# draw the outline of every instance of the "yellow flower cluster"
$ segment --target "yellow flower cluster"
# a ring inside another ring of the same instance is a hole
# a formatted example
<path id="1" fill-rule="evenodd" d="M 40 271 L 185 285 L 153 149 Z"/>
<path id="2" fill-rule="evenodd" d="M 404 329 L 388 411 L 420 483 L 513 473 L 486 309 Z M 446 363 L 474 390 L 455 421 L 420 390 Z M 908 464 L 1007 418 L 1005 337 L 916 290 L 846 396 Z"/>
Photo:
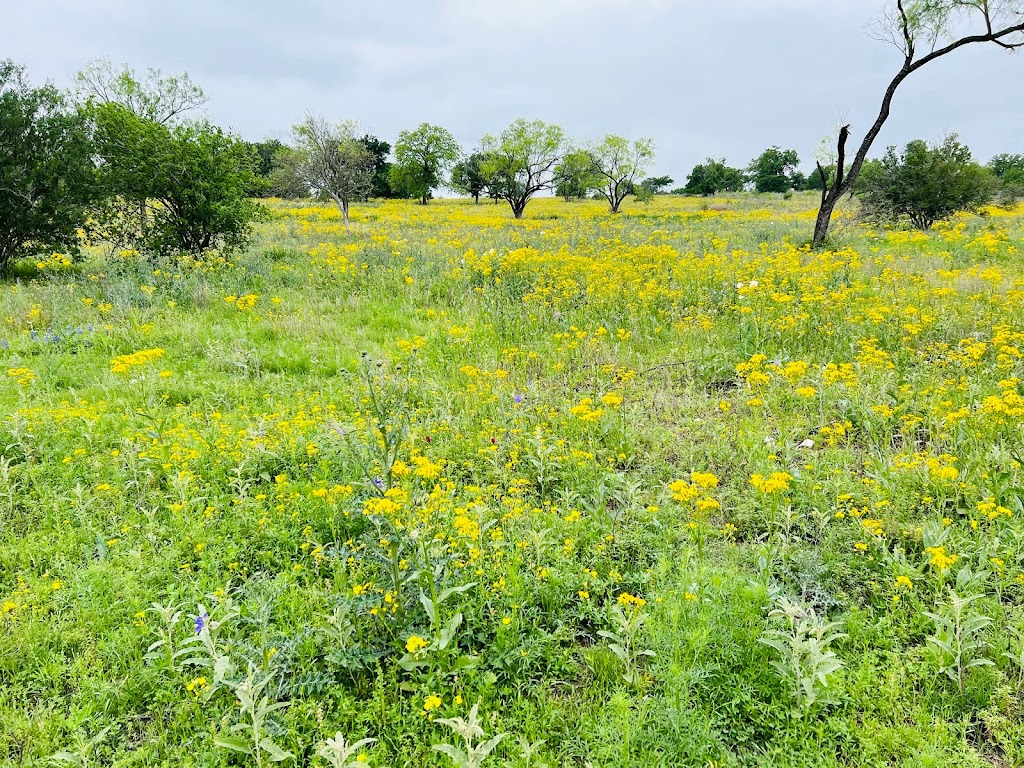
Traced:
<path id="1" fill-rule="evenodd" d="M 795 479 L 789 473 L 776 471 L 769 474 L 767 477 L 762 474 L 752 474 L 749 483 L 760 492 L 767 495 L 790 490 L 790 483 Z"/>
<path id="2" fill-rule="evenodd" d="M 127 355 L 116 356 L 110 362 L 111 372 L 119 374 L 129 373 L 132 368 L 144 365 L 164 355 L 164 350 L 161 348 L 155 348 L 138 351 Z"/>

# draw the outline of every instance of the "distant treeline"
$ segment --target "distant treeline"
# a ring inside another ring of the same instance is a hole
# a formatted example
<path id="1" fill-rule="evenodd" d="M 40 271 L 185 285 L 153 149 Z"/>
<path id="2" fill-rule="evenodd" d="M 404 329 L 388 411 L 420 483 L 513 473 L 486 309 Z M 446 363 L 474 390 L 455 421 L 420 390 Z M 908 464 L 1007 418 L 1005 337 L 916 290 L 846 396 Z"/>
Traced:
<path id="1" fill-rule="evenodd" d="M 185 75 L 167 77 L 152 69 L 142 78 L 127 67 L 100 60 L 78 73 L 73 90 L 64 93 L 51 85 L 31 86 L 22 66 L 0 61 L 0 274 L 16 257 L 57 250 L 74 255 L 86 241 L 101 241 L 159 257 L 232 250 L 247 243 L 253 222 L 266 214 L 256 197 L 318 197 L 336 203 L 348 224 L 349 204 L 376 198 L 410 198 L 426 204 L 439 188 L 448 187 L 473 198 L 507 202 L 515 218 L 521 218 L 532 196 L 547 189 L 566 199 L 603 198 L 614 215 L 629 195 L 642 202 L 662 192 L 707 196 L 734 192 L 779 193 L 816 189 L 833 195 L 838 163 L 819 160 L 813 173 L 800 172 L 797 151 L 771 146 L 741 169 L 713 157 L 694 167 L 681 187 L 668 175 L 650 176 L 656 153 L 653 140 L 612 135 L 588 142 L 572 141 L 560 126 L 537 120 L 516 120 L 498 135 L 485 135 L 474 149 L 463 149 L 446 128 L 425 123 L 399 133 L 393 144 L 359 129 L 354 121 L 333 122 L 311 114 L 292 127 L 290 141 L 247 142 L 201 117 L 206 94 Z M 901 155 L 891 147 L 885 157 L 865 163 L 850 193 L 871 193 L 865 209 L 880 218 L 908 217 L 916 226 L 932 222 L 949 210 L 968 210 L 996 198 L 1011 201 L 1024 194 L 1024 155 L 999 154 L 985 168 L 974 163 L 968 150 L 952 138 L 937 147 L 912 142 Z M 883 188 L 893 200 L 879 198 Z"/>

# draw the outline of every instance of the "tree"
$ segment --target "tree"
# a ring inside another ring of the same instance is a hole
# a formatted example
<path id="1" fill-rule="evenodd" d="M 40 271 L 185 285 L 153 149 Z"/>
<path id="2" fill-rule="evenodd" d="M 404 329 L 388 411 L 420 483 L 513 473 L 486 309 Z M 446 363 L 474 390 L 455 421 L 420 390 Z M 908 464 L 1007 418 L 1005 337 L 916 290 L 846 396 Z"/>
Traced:
<path id="1" fill-rule="evenodd" d="M 565 142 L 564 131 L 560 126 L 537 120 L 529 121 L 520 118 L 514 122 L 497 137 L 490 135 L 485 136 L 482 143 L 486 159 L 482 165 L 483 172 L 488 181 L 488 187 L 495 196 L 508 202 L 516 219 L 521 219 L 529 201 L 536 193 L 552 186 L 552 170 L 561 158 Z"/>
<path id="2" fill-rule="evenodd" d="M 277 155 L 281 152 L 286 149 L 286 145 L 276 139 L 268 139 L 261 142 L 250 142 L 249 146 L 256 158 L 256 166 L 255 170 L 256 174 L 264 178 L 269 177 L 274 168 Z"/>
<path id="3" fill-rule="evenodd" d="M 176 125 L 183 122 L 188 113 L 200 110 L 207 101 L 207 97 L 200 87 L 192 82 L 187 73 L 179 75 L 163 75 L 158 69 L 149 69 L 143 79 L 124 63 L 115 67 L 109 59 L 103 58 L 89 63 L 75 78 L 75 92 L 82 110 L 94 118 L 98 109 L 109 104 L 117 105 L 142 119 L 162 125 Z M 131 237 L 141 242 L 146 236 L 148 208 L 146 198 L 127 198 L 128 190 L 122 189 L 115 192 L 127 205 L 120 206 L 118 228 L 125 235 L 132 226 L 137 230 Z"/>
<path id="4" fill-rule="evenodd" d="M 792 175 L 799 163 L 799 158 L 795 150 L 782 150 L 776 145 L 766 150 L 757 158 L 753 160 L 748 168 L 751 180 L 756 191 L 760 193 L 777 192 L 785 192 L 793 189 L 793 179 Z"/>
<path id="5" fill-rule="evenodd" d="M 268 139 L 261 142 L 246 142 L 255 160 L 255 174 L 261 181 L 260 188 L 253 191 L 253 196 L 276 194 L 271 179 L 275 169 L 279 164 L 278 158 L 289 149 L 278 139 Z"/>
<path id="6" fill-rule="evenodd" d="M 974 211 L 991 201 L 993 194 L 992 178 L 987 170 L 972 161 L 970 150 L 958 142 L 955 135 L 950 135 L 940 144 L 930 146 L 922 140 L 910 141 L 901 153 L 891 146 L 861 196 L 862 212 L 870 219 L 882 222 L 893 222 L 905 217 L 917 228 L 927 230 L 937 221 L 945 219 L 957 212 Z"/>
<path id="7" fill-rule="evenodd" d="M 113 101 L 93 109 L 95 150 L 99 163 L 98 175 L 106 199 L 97 216 L 103 224 L 106 237 L 145 253 L 171 258 L 183 251 L 198 256 L 210 250 L 232 251 L 244 245 L 249 239 L 253 222 L 265 215 L 265 209 L 251 198 L 252 190 L 261 190 L 266 183 L 255 174 L 255 159 L 247 143 L 205 122 L 195 122 L 170 125 L 141 116 Z M 133 223 L 126 224 L 126 212 L 134 213 L 140 201 L 144 206 L 141 229 Z"/>
<path id="8" fill-rule="evenodd" d="M 654 194 L 664 194 L 666 189 L 670 187 L 675 181 L 670 177 L 666 175 L 665 176 L 651 177 L 647 178 L 642 181 L 640 186 Z"/>
<path id="9" fill-rule="evenodd" d="M 396 161 L 389 174 L 394 186 L 401 188 L 411 196 L 419 197 L 421 204 L 425 205 L 432 190 L 443 184 L 445 175 L 460 157 L 461 149 L 451 133 L 442 127 L 423 123 L 416 130 L 400 132 L 395 147 Z"/>
<path id="10" fill-rule="evenodd" d="M 702 164 L 696 165 L 689 175 L 682 191 L 684 194 L 709 196 L 724 192 L 741 192 L 745 183 L 743 172 L 738 169 L 727 166 L 724 158 L 720 159 L 709 158 Z"/>
<path id="11" fill-rule="evenodd" d="M 833 212 L 840 199 L 853 188 L 871 147 L 889 116 L 893 99 L 898 88 L 910 75 L 929 64 L 966 46 L 978 43 L 990 43 L 1009 51 L 1024 47 L 1024 0 L 896 0 L 875 24 L 874 31 L 875 37 L 896 46 L 903 56 L 903 64 L 884 92 L 878 114 L 865 135 L 850 164 L 848 173 L 845 164 L 850 125 L 841 127 L 836 138 L 836 167 L 842 169 L 822 192 L 813 238 L 813 247 L 822 248 L 827 237 Z"/>
<path id="12" fill-rule="evenodd" d="M 487 179 L 483 172 L 484 155 L 479 152 L 475 152 L 454 165 L 451 172 L 451 185 L 455 190 L 474 198 L 474 203 L 478 203 L 480 195 L 487 189 Z"/>
<path id="13" fill-rule="evenodd" d="M 296 146 L 302 153 L 302 158 L 296 168 L 297 175 L 311 191 L 331 198 L 342 213 L 347 230 L 350 230 L 349 209 L 352 200 L 366 198 L 373 189 L 375 166 L 374 157 L 362 142 L 356 138 L 356 124 L 350 120 L 335 124 L 321 117 L 309 115 L 303 122 L 293 127 Z"/>
<path id="14" fill-rule="evenodd" d="M 994 157 L 987 166 L 995 178 L 999 187 L 998 194 L 1001 204 L 1006 205 L 1014 205 L 1024 194 L 1024 155 L 1001 154 Z"/>
<path id="15" fill-rule="evenodd" d="M 594 172 L 594 159 L 587 150 L 577 150 L 566 153 L 553 170 L 555 193 L 567 202 L 573 199 L 584 199 L 594 190 L 602 187 L 603 179 Z"/>
<path id="16" fill-rule="evenodd" d="M 149 69 L 145 78 L 140 80 L 126 64 L 116 66 L 107 58 L 92 61 L 76 75 L 75 90 L 80 100 L 98 105 L 109 103 L 119 104 L 139 116 L 163 124 L 178 122 L 185 113 L 200 109 L 207 101 L 207 97 L 200 87 L 192 82 L 187 74 L 166 76 L 156 69 Z"/>
<path id="17" fill-rule="evenodd" d="M 363 144 L 374 159 L 374 174 L 373 187 L 368 196 L 376 198 L 390 198 L 395 196 L 390 184 L 390 170 L 393 166 L 387 159 L 391 151 L 391 144 L 367 133 L 358 140 Z"/>
<path id="18" fill-rule="evenodd" d="M 68 106 L 60 93 L 51 85 L 34 88 L 28 84 L 22 68 L 9 61 L 0 61 L 0 275 L 5 275 L 14 257 L 56 250 L 77 252 L 80 244 L 77 232 L 86 224 L 88 208 L 96 193 L 95 176 L 90 140 L 84 117 Z"/>
<path id="19" fill-rule="evenodd" d="M 287 145 L 275 155 L 273 167 L 267 179 L 269 185 L 268 192 L 271 196 L 287 199 L 296 199 L 308 197 L 311 191 L 299 172 L 300 167 L 305 158 L 304 152 Z"/>
<path id="20" fill-rule="evenodd" d="M 602 178 L 601 192 L 609 204 L 611 214 L 618 213 L 622 202 L 627 195 L 633 192 L 634 185 L 643 178 L 654 157 L 654 144 L 650 138 L 642 138 L 630 143 L 628 139 L 615 135 L 608 135 L 601 143 L 590 149 L 594 173 Z"/>

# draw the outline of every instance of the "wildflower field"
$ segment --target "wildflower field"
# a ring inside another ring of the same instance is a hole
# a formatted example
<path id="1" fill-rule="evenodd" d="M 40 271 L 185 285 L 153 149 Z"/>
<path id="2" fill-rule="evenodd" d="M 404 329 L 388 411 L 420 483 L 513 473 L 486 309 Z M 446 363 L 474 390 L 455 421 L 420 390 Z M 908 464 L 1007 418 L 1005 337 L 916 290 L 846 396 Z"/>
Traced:
<path id="1" fill-rule="evenodd" d="M 872 230 L 844 219 L 834 251 L 809 251 L 815 197 L 708 200 L 662 196 L 612 217 L 602 204 L 535 200 L 520 222 L 503 206 L 442 199 L 424 207 L 405 201 L 355 206 L 349 235 L 336 208 L 276 201 L 252 248 L 231 259 L 159 264 L 97 248 L 82 265 L 55 254 L 0 287 L 0 764 L 162 765 L 445 766 L 1024 766 L 1024 208 L 956 219 L 927 233 Z"/>

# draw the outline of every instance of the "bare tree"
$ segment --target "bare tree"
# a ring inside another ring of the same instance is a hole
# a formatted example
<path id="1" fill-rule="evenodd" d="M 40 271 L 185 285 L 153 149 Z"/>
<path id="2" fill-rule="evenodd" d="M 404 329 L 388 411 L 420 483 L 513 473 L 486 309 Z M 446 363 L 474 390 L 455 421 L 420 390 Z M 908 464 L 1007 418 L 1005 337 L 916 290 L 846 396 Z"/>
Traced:
<path id="1" fill-rule="evenodd" d="M 654 144 L 650 138 L 642 138 L 630 143 L 628 139 L 615 135 L 608 135 L 601 143 L 593 147 L 589 153 L 592 160 L 592 169 L 602 180 L 601 191 L 608 203 L 612 214 L 618 213 L 621 204 L 627 195 L 633 192 L 635 186 L 645 175 L 654 157 Z"/>
<path id="2" fill-rule="evenodd" d="M 928 64 L 965 46 L 977 43 L 990 43 L 1010 51 L 1024 47 L 1024 0 L 894 0 L 873 27 L 873 37 L 898 47 L 904 58 L 903 65 L 891 81 L 883 96 L 878 115 L 866 134 L 847 169 L 846 165 L 847 145 L 850 135 L 850 125 L 841 127 L 836 138 L 835 175 L 832 179 L 819 161 L 817 169 L 823 188 L 813 239 L 814 248 L 821 247 L 827 238 L 833 212 L 842 196 L 852 190 L 870 149 L 890 114 L 891 104 L 896 90 L 910 75 Z"/>
<path id="3" fill-rule="evenodd" d="M 113 103 L 119 104 L 141 117 L 163 124 L 172 123 L 184 113 L 199 109 L 205 105 L 208 99 L 200 87 L 192 82 L 187 74 L 166 76 L 156 69 L 149 69 L 145 78 L 141 79 L 125 64 L 115 66 L 109 59 L 103 58 L 91 62 L 76 75 L 75 92 L 79 100 L 84 102 Z"/>
<path id="4" fill-rule="evenodd" d="M 368 198 L 374 188 L 375 159 L 364 143 L 357 138 L 359 134 L 356 123 L 352 121 L 333 123 L 321 117 L 308 115 L 303 122 L 293 127 L 296 145 L 302 156 L 296 167 L 296 173 L 311 191 L 326 195 L 336 203 L 344 218 L 346 229 L 350 231 L 349 208 L 351 200 Z"/>

